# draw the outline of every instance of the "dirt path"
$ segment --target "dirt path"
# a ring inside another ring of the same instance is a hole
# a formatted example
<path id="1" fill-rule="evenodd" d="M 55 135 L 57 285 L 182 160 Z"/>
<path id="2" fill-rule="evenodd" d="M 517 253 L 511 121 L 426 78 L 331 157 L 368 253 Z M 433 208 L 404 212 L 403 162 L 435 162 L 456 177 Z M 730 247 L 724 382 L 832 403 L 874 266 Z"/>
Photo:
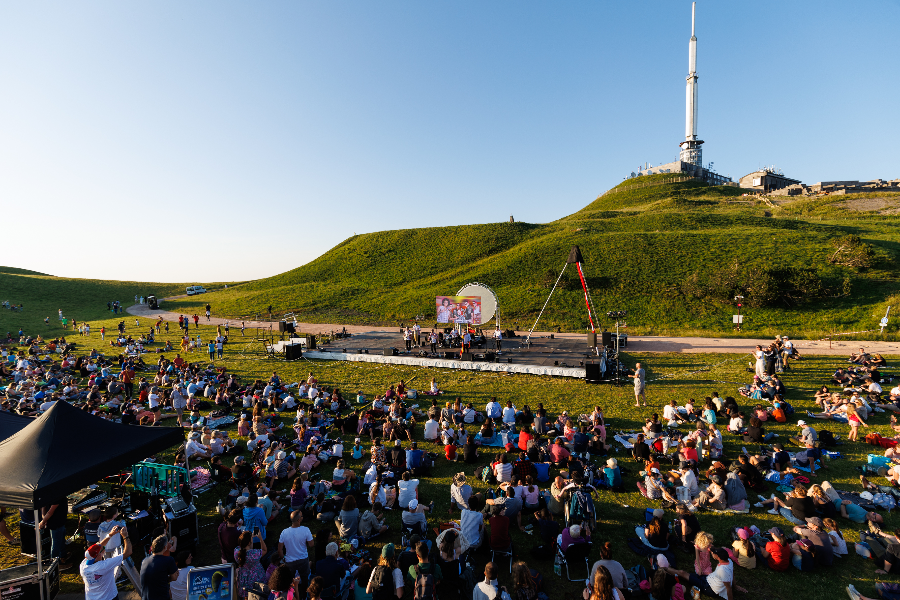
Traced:
<path id="1" fill-rule="evenodd" d="M 758 345 L 768 345 L 771 340 L 767 339 L 714 338 L 690 337 L 629 336 L 627 351 L 636 352 L 713 353 L 734 353 L 751 352 Z M 795 345 L 802 354 L 835 355 L 849 355 L 861 346 L 874 353 L 900 355 L 900 342 L 875 342 L 837 341 L 793 340 Z M 345 329 L 352 334 L 371 332 L 397 332 L 399 341 L 399 328 L 354 325 L 299 323 L 300 331 L 304 333 L 323 334 Z M 167 321 L 177 322 L 180 314 L 161 310 L 152 310 L 146 305 L 134 305 L 126 309 L 130 315 L 152 319 L 161 318 Z M 231 327 L 240 327 L 241 321 L 212 317 L 207 321 L 205 316 L 201 316 L 201 322 L 211 325 L 224 325 L 227 321 Z M 244 326 L 248 329 L 262 328 L 267 330 L 272 326 L 277 334 L 277 322 L 261 321 L 244 321 Z M 558 338 L 583 338 L 585 334 L 569 333 L 553 333 Z M 551 332 L 534 332 L 534 336 L 547 337 Z"/>

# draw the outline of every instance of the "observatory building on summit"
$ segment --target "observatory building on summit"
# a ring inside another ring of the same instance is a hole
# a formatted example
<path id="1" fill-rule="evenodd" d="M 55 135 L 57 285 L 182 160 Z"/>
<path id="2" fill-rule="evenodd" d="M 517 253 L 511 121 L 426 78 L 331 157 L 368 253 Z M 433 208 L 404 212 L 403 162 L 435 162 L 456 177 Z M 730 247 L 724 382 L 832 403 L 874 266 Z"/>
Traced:
<path id="1" fill-rule="evenodd" d="M 635 173 L 631 173 L 631 177 L 662 173 L 681 173 L 687 176 L 699 178 L 709 183 L 721 185 L 732 181 L 730 177 L 723 176 L 712 171 L 712 162 L 707 166 L 703 166 L 702 147 L 704 141 L 700 139 L 697 132 L 698 126 L 698 89 L 696 19 L 696 1 L 692 5 L 692 34 L 689 44 L 689 70 L 686 86 L 686 115 L 685 140 L 679 144 L 680 148 L 679 159 L 670 163 L 653 166 L 646 165 Z"/>

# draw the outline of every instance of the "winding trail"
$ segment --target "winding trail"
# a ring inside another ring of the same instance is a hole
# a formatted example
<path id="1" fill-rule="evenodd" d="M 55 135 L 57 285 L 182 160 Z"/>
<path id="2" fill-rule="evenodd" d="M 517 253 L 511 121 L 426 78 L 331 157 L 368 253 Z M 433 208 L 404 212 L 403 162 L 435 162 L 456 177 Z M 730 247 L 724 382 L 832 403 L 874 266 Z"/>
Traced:
<path id="1" fill-rule="evenodd" d="M 683 337 L 629 336 L 627 352 L 717 353 L 740 353 L 752 351 L 756 345 L 768 345 L 772 339 Z M 900 342 L 876 342 L 804 340 L 793 339 L 796 348 L 804 355 L 841 355 L 848 356 L 862 346 L 872 353 L 900 355 Z M 353 334 L 372 332 L 397 332 L 399 341 L 399 327 L 309 323 L 298 323 L 301 333 L 326 334 L 346 328 L 347 332 Z M 127 313 L 134 316 L 176 322 L 182 314 L 161 310 L 151 310 L 146 304 L 127 307 Z M 211 316 L 208 322 L 205 316 L 201 316 L 201 322 L 211 325 L 223 325 L 227 321 L 231 327 L 240 327 L 240 321 Z M 245 328 L 250 329 L 274 327 L 277 334 L 277 322 L 265 321 L 244 321 Z M 561 338 L 584 338 L 584 333 L 554 333 L 554 336 Z M 549 336 L 552 332 L 534 332 L 534 336 Z M 178 296 L 161 300 L 174 299 Z"/>

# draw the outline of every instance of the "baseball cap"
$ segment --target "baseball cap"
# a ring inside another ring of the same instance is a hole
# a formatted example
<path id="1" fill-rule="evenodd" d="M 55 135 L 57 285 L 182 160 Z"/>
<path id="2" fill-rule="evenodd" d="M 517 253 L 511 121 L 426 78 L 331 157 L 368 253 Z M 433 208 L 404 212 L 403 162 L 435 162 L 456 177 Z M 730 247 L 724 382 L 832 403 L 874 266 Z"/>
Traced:
<path id="1" fill-rule="evenodd" d="M 507 443 L 504 448 L 508 451 L 511 451 L 515 449 L 515 446 L 511 443 Z"/>
<path id="2" fill-rule="evenodd" d="M 419 504 L 418 500 L 414 499 L 410 501 L 409 506 L 409 510 L 411 511 L 415 510 L 418 506 Z"/>
<path id="3" fill-rule="evenodd" d="M 85 553 L 85 558 L 95 559 L 99 557 L 105 550 L 105 546 L 95 543 L 88 547 Z"/>
<path id="4" fill-rule="evenodd" d="M 387 543 L 382 549 L 381 556 L 388 558 L 393 558 L 395 551 L 395 546 L 391 543 Z"/>
<path id="5" fill-rule="evenodd" d="M 659 474 L 661 473 L 659 469 L 655 467 L 651 469 L 652 474 L 653 473 Z"/>
<path id="6" fill-rule="evenodd" d="M 813 525 L 819 528 L 823 528 L 824 524 L 821 518 L 815 516 L 813 517 L 806 518 L 806 522 L 811 525 Z"/>
<path id="7" fill-rule="evenodd" d="M 775 526 L 777 527 L 773 527 L 767 531 L 767 533 L 774 534 L 779 536 L 783 536 L 784 534 L 780 527 Z"/>
<path id="8" fill-rule="evenodd" d="M 808 424 L 803 420 L 798 420 L 797 425 L 798 426 L 805 426 Z"/>

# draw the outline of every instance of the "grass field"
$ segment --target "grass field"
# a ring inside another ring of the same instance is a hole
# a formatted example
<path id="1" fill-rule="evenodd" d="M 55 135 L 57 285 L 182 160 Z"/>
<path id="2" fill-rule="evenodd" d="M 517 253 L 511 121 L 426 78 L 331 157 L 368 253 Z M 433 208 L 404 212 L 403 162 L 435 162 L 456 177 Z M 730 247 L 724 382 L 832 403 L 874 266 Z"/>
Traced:
<path id="1" fill-rule="evenodd" d="M 673 398 L 683 403 L 688 397 L 704 397 L 714 390 L 723 395 L 735 395 L 737 385 L 747 380 L 745 355 L 629 355 L 627 361 L 641 360 L 648 368 L 648 398 L 652 407 L 634 409 L 630 387 L 588 386 L 581 381 L 519 375 L 493 375 L 459 371 L 353 363 L 299 361 L 290 364 L 262 358 L 257 341 L 233 336 L 224 360 L 216 362 L 237 373 L 244 381 L 269 377 L 274 369 L 287 381 L 296 381 L 313 371 L 326 387 L 338 387 L 348 394 L 360 389 L 370 397 L 403 378 L 414 388 L 422 388 L 435 376 L 448 399 L 458 395 L 482 408 L 490 396 L 511 400 L 517 405 L 543 403 L 554 414 L 566 408 L 571 413 L 588 412 L 597 403 L 605 408 L 610 431 L 632 430 L 640 426 L 643 418 Z M 740 597 L 774 599 L 843 598 L 843 587 L 852 582 L 864 593 L 874 595 L 875 565 L 856 556 L 840 559 L 833 568 L 802 575 L 793 570 L 783 574 L 737 570 L 737 582 L 752 591 Z M 634 476 L 627 478 L 625 494 L 600 493 L 597 502 L 600 524 L 594 540 L 610 540 L 616 545 L 615 558 L 628 568 L 640 561 L 624 544 L 650 503 L 636 492 Z M 786 398 L 801 412 L 813 406 L 812 395 L 841 361 L 833 357 L 810 357 L 785 376 L 789 391 Z M 737 525 L 756 524 L 764 529 L 772 525 L 787 526 L 782 519 L 755 508 L 750 515 L 700 514 L 701 526 L 715 535 L 716 543 L 728 543 L 728 529 Z M 870 447 L 857 443 L 840 447 L 847 459 L 831 462 L 816 482 L 828 479 L 838 487 L 856 489 L 858 475 L 853 466 L 864 462 Z M 537 541 L 532 537 L 514 530 L 513 541 L 522 557 L 545 575 L 551 599 L 576 597 L 583 587 L 577 583 L 568 583 L 552 574 L 552 563 L 529 558 L 527 550 Z M 447 518 L 450 478 L 460 467 L 440 459 L 432 478 L 422 482 L 421 495 L 427 500 L 434 499 L 437 506 L 436 517 L 429 520 L 431 526 Z M 218 552 L 213 531 L 218 521 L 214 508 L 219 496 L 211 490 L 199 499 L 202 539 L 198 562 L 214 563 Z M 42 321 L 43 314 L 0 312 L 0 332 L 20 324 L 27 330 L 53 336 L 63 333 L 54 318 L 48 327 Z M 97 317 L 91 301 L 84 305 L 95 334 L 91 338 L 75 338 L 84 349 L 94 346 L 109 351 L 96 334 L 101 325 L 112 328 L 121 319 Z M 398 541 L 399 513 L 389 513 L 390 535 L 378 540 L 375 549 L 387 541 Z M 0 556 L 5 567 L 21 560 L 14 548 L 4 547 Z M 63 591 L 78 592 L 81 584 L 71 571 L 64 576 Z M 872 421 L 872 429 L 888 435 L 887 416 L 878 414 Z M 742 445 L 737 439 L 726 435 L 726 456 L 734 457 Z M 147 330 L 151 322 L 142 318 L 138 329 L 132 316 L 125 320 L 130 332 Z M 859 527 L 842 520 L 848 542 L 857 540 Z M 770 428 L 784 438 L 797 431 L 790 423 Z M 287 524 L 286 515 L 270 526 L 269 535 L 274 536 Z M 690 556 L 680 553 L 681 567 L 691 569 Z M 886 518 L 890 528 L 900 526 L 900 520 L 891 515 Z M 830 424 L 828 428 L 845 436 L 847 427 Z M 200 333 L 206 338 L 213 334 L 213 329 L 201 326 Z M 468 478 L 477 491 L 485 491 L 485 485 Z M 85 318 L 76 310 L 68 315 L 81 321 Z M 488 558 L 483 554 L 475 561 L 481 564 Z M 508 574 L 502 575 L 501 582 L 509 584 Z M 344 447 L 350 447 L 352 439 L 347 436 Z M 12 519 L 8 521 L 12 530 L 17 526 Z M 168 337 L 175 341 L 174 328 Z M 620 451 L 623 464 L 629 462 Z M 312 524 L 314 532 L 322 525 Z"/>
<path id="2" fill-rule="evenodd" d="M 739 188 L 711 187 L 695 181 L 666 183 L 671 177 L 664 175 L 626 181 L 572 215 L 548 224 L 500 223 L 388 231 L 352 236 L 309 264 L 273 277 L 215 290 L 201 297 L 183 298 L 166 305 L 173 311 L 194 312 L 210 301 L 216 315 L 228 317 L 267 315 L 271 305 L 275 315 L 296 312 L 302 322 L 389 325 L 408 322 L 418 314 L 434 319 L 433 297 L 452 293 L 473 280 L 491 287 L 499 297 L 501 320 L 506 325 L 528 330 L 560 273 L 571 246 L 579 245 L 585 259 L 585 271 L 600 321 L 606 325 L 606 311 L 627 309 L 632 333 L 669 336 L 700 332 L 710 335 L 732 335 L 733 296 L 745 295 L 743 336 L 766 337 L 790 330 L 797 336 L 817 338 L 834 333 L 874 329 L 887 306 L 900 299 L 898 215 L 848 208 L 846 196 L 795 200 L 776 207 L 742 196 Z M 546 330 L 585 331 L 588 322 L 577 272 L 568 267 L 539 325 Z M 836 244 L 850 234 L 859 238 L 867 250 L 864 262 L 856 266 L 835 258 Z M 895 340 L 898 328 L 893 322 L 885 334 Z"/>

